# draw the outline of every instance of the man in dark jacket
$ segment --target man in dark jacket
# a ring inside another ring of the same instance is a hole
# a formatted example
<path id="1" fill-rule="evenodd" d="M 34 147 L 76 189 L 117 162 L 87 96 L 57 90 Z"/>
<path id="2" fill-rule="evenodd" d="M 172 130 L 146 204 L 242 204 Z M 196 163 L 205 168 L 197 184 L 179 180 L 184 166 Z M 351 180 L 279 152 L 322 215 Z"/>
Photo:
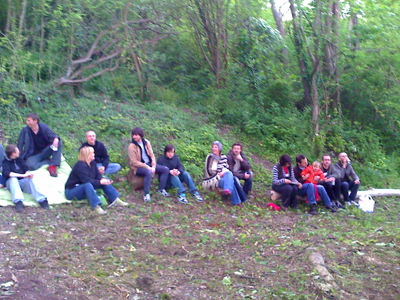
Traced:
<path id="1" fill-rule="evenodd" d="M 251 166 L 246 156 L 242 151 L 243 147 L 241 143 L 234 143 L 231 150 L 227 153 L 227 160 L 230 171 L 240 180 L 244 180 L 243 190 L 246 196 L 252 196 L 248 194 L 250 194 L 252 189 L 253 174 L 250 170 Z"/>
<path id="2" fill-rule="evenodd" d="M 331 163 L 331 156 L 328 154 L 323 154 L 322 159 L 321 168 L 325 176 L 325 180 L 317 180 L 319 185 L 320 183 L 325 189 L 328 195 L 332 201 L 332 205 L 341 208 L 345 208 L 340 202 L 340 175 L 338 171 L 334 167 Z"/>
<path id="3" fill-rule="evenodd" d="M 4 148 L 3 147 L 1 143 L 0 146 L 0 173 L 2 169 L 2 163 L 5 156 Z M 4 187 L 6 184 L 6 178 L 0 174 L 0 188 Z"/>
<path id="4" fill-rule="evenodd" d="M 351 165 L 347 154 L 343 152 L 339 154 L 339 161 L 334 167 L 339 174 L 340 182 L 341 180 L 340 187 L 341 191 L 343 195 L 346 205 L 351 205 L 360 206 L 355 200 L 360 183 L 359 177 L 357 175 L 354 171 Z M 349 196 L 349 190 L 352 191 Z"/>
<path id="5" fill-rule="evenodd" d="M 185 193 L 185 189 L 183 185 L 183 181 L 187 185 L 191 194 L 198 202 L 202 202 L 204 200 L 200 195 L 189 173 L 185 171 L 183 166 L 179 158 L 175 153 L 175 148 L 171 145 L 166 145 L 164 152 L 164 156 L 159 157 L 156 164 L 168 167 L 169 171 L 169 174 L 167 182 L 167 188 L 172 187 L 178 190 L 178 196 L 177 198 L 179 202 L 186 204 L 188 203 Z"/>
<path id="6" fill-rule="evenodd" d="M 21 158 L 25 160 L 30 170 L 35 170 L 46 164 L 49 164 L 48 170 L 51 176 L 57 177 L 56 167 L 59 167 L 61 163 L 62 143 L 58 135 L 53 132 L 46 124 L 40 123 L 39 116 L 34 113 L 27 114 L 27 126 L 21 130 L 18 141 L 18 147 L 21 152 Z M 47 161 L 50 157 L 50 163 Z"/>
<path id="7" fill-rule="evenodd" d="M 109 163 L 109 156 L 104 144 L 96 140 L 96 133 L 93 131 L 87 131 L 85 136 L 86 142 L 82 144 L 80 148 L 87 146 L 92 147 L 95 152 L 95 161 L 99 170 L 101 174 L 115 174 L 121 169 L 121 165 L 117 163 Z"/>
<path id="8" fill-rule="evenodd" d="M 23 192 L 32 194 L 33 198 L 39 203 L 41 207 L 45 209 L 49 209 L 47 198 L 39 191 L 32 180 L 34 174 L 28 171 L 28 167 L 24 161 L 20 156 L 20 152 L 16 145 L 8 145 L 5 152 L 6 154 L 2 164 L 3 171 L 3 175 L 6 179 L 6 186 L 10 191 L 12 196 L 12 200 L 15 205 L 16 211 L 20 212 L 25 208 L 23 203 L 24 199 Z"/>

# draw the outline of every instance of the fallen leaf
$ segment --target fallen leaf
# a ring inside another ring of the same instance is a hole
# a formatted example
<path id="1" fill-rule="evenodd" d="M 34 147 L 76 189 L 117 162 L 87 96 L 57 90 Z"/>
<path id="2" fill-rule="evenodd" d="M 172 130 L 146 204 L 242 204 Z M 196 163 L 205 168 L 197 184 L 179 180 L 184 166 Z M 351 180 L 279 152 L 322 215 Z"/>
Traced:
<path id="1" fill-rule="evenodd" d="M 222 281 L 223 284 L 226 285 L 232 285 L 232 282 L 230 277 L 229 276 L 225 276 Z"/>

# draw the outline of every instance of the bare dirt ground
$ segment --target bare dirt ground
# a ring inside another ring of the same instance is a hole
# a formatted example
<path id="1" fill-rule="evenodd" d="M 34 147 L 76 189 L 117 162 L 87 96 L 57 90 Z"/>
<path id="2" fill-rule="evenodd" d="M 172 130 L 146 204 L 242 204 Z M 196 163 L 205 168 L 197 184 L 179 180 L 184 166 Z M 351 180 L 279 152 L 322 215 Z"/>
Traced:
<path id="1" fill-rule="evenodd" d="M 324 256 L 326 266 L 340 288 L 348 294 L 350 299 L 399 299 L 400 285 L 399 221 L 398 214 L 400 207 L 397 199 L 387 199 L 377 204 L 376 214 L 365 214 L 355 208 L 336 214 L 327 213 L 320 209 L 320 214 L 314 218 L 304 211 L 281 213 L 267 209 L 268 198 L 256 198 L 243 209 L 234 208 L 223 202 L 215 194 L 207 194 L 205 203 L 197 203 L 193 198 L 187 206 L 154 195 L 152 204 L 142 203 L 140 193 L 125 196 L 131 207 L 108 209 L 108 215 L 99 217 L 92 212 L 87 204 L 70 204 L 53 207 L 51 211 L 45 211 L 39 208 L 28 208 L 18 215 L 11 206 L 0 208 L 0 299 L 248 299 L 342 299 L 340 292 L 328 286 L 314 269 L 308 258 L 310 252 L 318 251 Z"/>

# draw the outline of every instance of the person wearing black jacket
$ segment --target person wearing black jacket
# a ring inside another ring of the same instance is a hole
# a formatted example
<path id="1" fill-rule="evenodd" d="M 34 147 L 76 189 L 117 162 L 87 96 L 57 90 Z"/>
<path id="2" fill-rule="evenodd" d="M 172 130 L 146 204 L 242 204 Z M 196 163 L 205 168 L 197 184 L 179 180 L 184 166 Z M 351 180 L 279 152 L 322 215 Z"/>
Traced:
<path id="1" fill-rule="evenodd" d="M 94 210 L 100 215 L 107 214 L 101 207 L 101 202 L 95 190 L 102 188 L 110 203 L 109 208 L 116 205 L 125 206 L 129 204 L 119 199 L 119 194 L 111 184 L 111 180 L 103 178 L 97 167 L 95 160 L 94 149 L 91 147 L 82 147 L 79 152 L 78 161 L 74 166 L 65 185 L 65 197 L 69 200 L 75 200 L 73 199 L 81 200 L 86 198 L 88 199 L 93 210 Z"/>
<path id="2" fill-rule="evenodd" d="M 12 200 L 15 205 L 16 212 L 20 212 L 25 208 L 23 203 L 24 199 L 23 192 L 32 194 L 33 198 L 39 203 L 41 207 L 45 209 L 49 209 L 47 198 L 40 191 L 35 185 L 32 179 L 34 174 L 28 171 L 28 167 L 24 161 L 20 156 L 20 152 L 17 146 L 11 144 L 6 147 L 5 157 L 2 163 L 2 169 L 3 175 L 6 180 L 6 187 L 11 191 Z"/>
<path id="3" fill-rule="evenodd" d="M 0 145 L 0 172 L 2 169 L 2 163 L 5 156 L 4 148 L 3 147 L 1 143 Z M 0 174 L 0 188 L 4 187 L 6 184 L 6 178 Z"/>
<path id="4" fill-rule="evenodd" d="M 30 170 L 35 170 L 46 164 L 49 164 L 48 170 L 51 176 L 57 177 L 56 167 L 61 165 L 62 143 L 60 137 L 51 130 L 46 124 L 40 123 L 39 116 L 34 113 L 27 114 L 27 125 L 20 132 L 18 140 L 18 147 L 21 152 L 21 158 L 25 160 Z M 47 161 L 50 157 L 50 163 Z"/>
<path id="5" fill-rule="evenodd" d="M 241 143 L 234 143 L 231 150 L 227 153 L 227 160 L 229 169 L 233 174 L 236 177 L 240 180 L 244 180 L 243 191 L 247 196 L 251 196 L 250 194 L 252 189 L 253 175 L 252 171 L 250 170 L 251 166 L 246 156 L 242 151 L 243 147 Z"/>
<path id="6" fill-rule="evenodd" d="M 172 186 L 173 188 L 178 189 L 178 196 L 177 198 L 179 202 L 186 204 L 188 203 L 185 193 L 185 188 L 183 185 L 183 181 L 187 185 L 192 196 L 195 197 L 198 202 L 202 202 L 203 200 L 198 191 L 189 173 L 185 171 L 183 166 L 179 158 L 175 153 L 175 148 L 171 145 L 166 145 L 164 152 L 164 156 L 159 157 L 157 161 L 157 165 L 162 165 L 168 167 L 169 171 L 169 175 L 167 181 L 166 187 L 168 188 Z"/>
<path id="7" fill-rule="evenodd" d="M 82 144 L 80 148 L 88 146 L 93 148 L 95 152 L 95 161 L 99 170 L 101 174 L 114 174 L 121 170 L 121 165 L 117 163 L 110 163 L 109 158 L 108 152 L 103 143 L 96 140 L 96 133 L 93 131 L 87 131 L 85 137 L 87 141 Z"/>

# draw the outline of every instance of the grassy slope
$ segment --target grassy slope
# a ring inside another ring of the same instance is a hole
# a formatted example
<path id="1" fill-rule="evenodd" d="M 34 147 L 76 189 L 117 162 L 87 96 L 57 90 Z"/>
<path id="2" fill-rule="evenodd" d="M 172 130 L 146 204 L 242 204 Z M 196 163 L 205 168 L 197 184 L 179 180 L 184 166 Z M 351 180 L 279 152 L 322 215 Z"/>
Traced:
<path id="1" fill-rule="evenodd" d="M 109 215 L 100 218 L 90 212 L 87 205 L 66 205 L 54 207 L 50 213 L 31 207 L 22 214 L 16 214 L 11 207 L 1 208 L 0 220 L 4 234 L 0 234 L 0 283 L 13 281 L 12 275 L 19 284 L 1 291 L 11 299 L 163 299 L 271 299 L 320 299 L 331 296 L 338 297 L 338 291 L 324 293 L 321 289 L 322 280 L 308 261 L 309 247 L 320 252 L 325 257 L 325 262 L 340 287 L 356 298 L 377 299 L 398 299 L 400 281 L 398 277 L 400 261 L 398 246 L 400 236 L 398 214 L 400 207 L 398 200 L 393 198 L 379 199 L 375 214 L 366 214 L 356 209 L 336 214 L 322 213 L 316 217 L 294 212 L 283 214 L 270 211 L 266 207 L 270 171 L 253 162 L 257 175 L 255 186 L 257 198 L 243 210 L 237 210 L 224 203 L 213 193 L 207 194 L 205 203 L 199 204 L 192 201 L 187 207 L 155 196 L 152 204 L 142 204 L 141 194 L 133 193 L 124 181 L 116 186 L 133 205 L 129 208 L 109 210 Z M 203 115 L 194 114 L 158 103 L 150 103 L 146 106 L 106 103 L 94 100 L 82 99 L 46 107 L 40 114 L 43 120 L 59 133 L 65 141 L 65 154 L 70 163 L 75 162 L 77 149 L 86 129 L 94 129 L 110 150 L 112 159 L 126 165 L 126 146 L 129 141 L 129 131 L 136 126 L 144 127 L 157 155 L 161 154 L 164 144 L 171 142 L 176 146 L 177 152 L 197 181 L 201 179 L 204 159 L 213 140 L 218 139 L 228 146 L 234 140 L 228 132 L 222 138 L 215 124 Z M 17 121 L 26 111 L 9 109 L 10 123 L 2 128 L 9 140 L 14 141 L 23 123 Z"/>

